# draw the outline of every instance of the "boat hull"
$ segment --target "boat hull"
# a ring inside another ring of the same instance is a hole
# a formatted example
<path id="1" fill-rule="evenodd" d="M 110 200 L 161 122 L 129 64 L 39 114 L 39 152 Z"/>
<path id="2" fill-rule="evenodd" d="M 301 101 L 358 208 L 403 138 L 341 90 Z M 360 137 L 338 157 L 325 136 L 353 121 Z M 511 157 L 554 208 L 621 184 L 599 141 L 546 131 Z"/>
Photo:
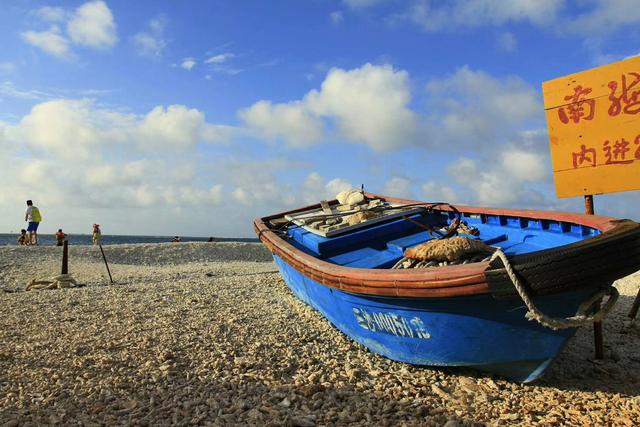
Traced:
<path id="1" fill-rule="evenodd" d="M 288 286 L 297 297 L 320 312 L 338 329 L 373 352 L 397 361 L 426 366 L 462 366 L 496 374 L 520 382 L 530 382 L 542 375 L 576 329 L 552 330 L 525 318 L 526 308 L 520 299 L 496 299 L 489 294 L 438 298 L 391 297 L 346 292 L 324 285 L 302 273 L 278 256 L 273 256 Z M 566 317 L 574 315 L 579 305 L 598 289 L 595 285 L 575 291 L 536 297 L 534 302 L 544 313 L 556 317 Z"/>

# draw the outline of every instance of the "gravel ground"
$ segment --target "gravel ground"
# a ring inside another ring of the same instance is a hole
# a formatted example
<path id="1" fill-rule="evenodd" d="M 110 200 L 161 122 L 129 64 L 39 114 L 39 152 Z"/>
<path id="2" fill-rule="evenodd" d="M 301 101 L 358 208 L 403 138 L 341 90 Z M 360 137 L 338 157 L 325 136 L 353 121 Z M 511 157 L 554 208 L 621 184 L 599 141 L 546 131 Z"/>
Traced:
<path id="1" fill-rule="evenodd" d="M 70 271 L 86 288 L 22 292 L 29 280 L 47 278 L 59 273 L 60 247 L 0 247 L 0 252 L 0 313 L 0 426 L 55 424 L 72 425 L 166 425 L 171 424 L 305 426 L 326 425 L 534 425 L 640 425 L 640 321 L 629 323 L 625 318 L 640 283 L 640 273 L 617 282 L 622 298 L 604 325 L 606 360 L 593 361 L 592 330 L 581 329 L 545 376 L 534 384 L 522 385 L 464 369 L 427 369 L 394 362 L 371 353 L 336 330 L 319 314 L 295 298 L 281 279 L 267 251 L 258 244 L 218 243 L 122 245 L 104 247 L 116 284 L 111 286 L 97 248 L 76 245 L 70 248 Z"/>

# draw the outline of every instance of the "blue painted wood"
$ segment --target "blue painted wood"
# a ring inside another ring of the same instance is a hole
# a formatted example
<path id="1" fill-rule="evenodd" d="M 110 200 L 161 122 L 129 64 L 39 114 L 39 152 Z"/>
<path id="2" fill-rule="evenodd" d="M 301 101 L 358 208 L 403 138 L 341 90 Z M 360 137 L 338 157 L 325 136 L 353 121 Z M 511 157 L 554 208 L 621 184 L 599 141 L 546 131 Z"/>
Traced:
<path id="1" fill-rule="evenodd" d="M 346 234 L 328 238 L 317 235 L 297 226 L 290 227 L 288 231 L 291 238 L 290 243 L 306 253 L 337 265 L 361 268 L 388 268 L 401 258 L 403 251 L 408 248 L 427 241 L 433 238 L 425 230 L 404 219 L 396 219 L 391 221 L 377 224 Z M 499 247 L 508 255 L 513 255 L 532 252 L 571 243 L 600 234 L 598 230 L 583 226 L 550 220 L 536 220 L 524 218 L 495 215 L 464 215 L 463 220 L 480 231 L 478 238 L 488 244 Z M 429 215 L 414 215 L 410 218 L 426 225 L 446 225 L 456 217 L 447 213 L 434 213 Z"/>
<path id="2" fill-rule="evenodd" d="M 496 300 L 490 295 L 483 295 L 447 298 L 402 298 L 371 296 L 348 293 L 325 286 L 307 277 L 278 257 L 273 256 L 288 286 L 297 297 L 319 311 L 338 329 L 370 350 L 391 359 L 417 365 L 440 366 L 464 366 L 500 375 L 521 382 L 531 382 L 542 374 L 575 331 L 571 329 L 555 331 L 525 319 L 526 308 L 520 300 Z M 553 316 L 569 316 L 574 314 L 579 304 L 596 290 L 595 286 L 590 289 L 539 297 L 533 301 L 547 314 Z"/>

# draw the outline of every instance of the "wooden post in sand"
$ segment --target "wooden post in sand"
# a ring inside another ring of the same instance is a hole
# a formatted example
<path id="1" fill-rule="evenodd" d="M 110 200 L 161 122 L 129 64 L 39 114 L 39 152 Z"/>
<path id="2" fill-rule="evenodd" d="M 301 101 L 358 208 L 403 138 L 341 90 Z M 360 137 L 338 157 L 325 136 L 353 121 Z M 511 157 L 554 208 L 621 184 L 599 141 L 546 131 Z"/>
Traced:
<path id="1" fill-rule="evenodd" d="M 109 267 L 101 244 L 100 243 L 99 247 L 102 254 L 103 259 L 108 273 L 110 279 L 110 283 L 113 284 L 113 282 Z"/>
<path id="2" fill-rule="evenodd" d="M 63 254 L 62 263 L 61 274 L 68 274 L 68 241 L 65 239 L 63 243 Z"/>
<path id="3" fill-rule="evenodd" d="M 594 333 L 595 359 L 604 359 L 603 336 L 602 321 L 593 322 Z M 584 195 L 585 205 L 585 213 L 589 215 L 594 215 L 593 195 Z M 600 308 L 600 300 L 594 304 L 594 311 L 598 311 Z"/>
<path id="4" fill-rule="evenodd" d="M 640 290 L 639 290 L 628 316 L 633 320 L 636 316 L 640 307 Z"/>

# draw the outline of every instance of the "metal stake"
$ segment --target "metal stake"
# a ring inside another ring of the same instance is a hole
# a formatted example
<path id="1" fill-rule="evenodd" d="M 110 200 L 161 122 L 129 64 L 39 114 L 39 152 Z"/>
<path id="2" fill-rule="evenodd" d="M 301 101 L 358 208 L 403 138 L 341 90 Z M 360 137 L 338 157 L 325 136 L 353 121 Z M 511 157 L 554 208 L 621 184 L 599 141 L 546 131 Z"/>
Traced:
<path id="1" fill-rule="evenodd" d="M 109 267 L 107 261 L 106 257 L 103 250 L 102 246 L 100 243 L 99 247 L 102 254 L 103 259 L 108 273 L 110 279 L 110 283 L 113 284 L 113 282 Z"/>
<path id="2" fill-rule="evenodd" d="M 595 359 L 604 359 L 603 336 L 602 322 L 600 321 L 598 322 L 594 322 L 594 337 L 595 355 Z M 588 215 L 594 215 L 593 195 L 584 195 L 585 207 L 585 213 Z M 600 306 L 600 300 L 594 304 L 594 309 L 595 311 L 599 310 Z"/>

